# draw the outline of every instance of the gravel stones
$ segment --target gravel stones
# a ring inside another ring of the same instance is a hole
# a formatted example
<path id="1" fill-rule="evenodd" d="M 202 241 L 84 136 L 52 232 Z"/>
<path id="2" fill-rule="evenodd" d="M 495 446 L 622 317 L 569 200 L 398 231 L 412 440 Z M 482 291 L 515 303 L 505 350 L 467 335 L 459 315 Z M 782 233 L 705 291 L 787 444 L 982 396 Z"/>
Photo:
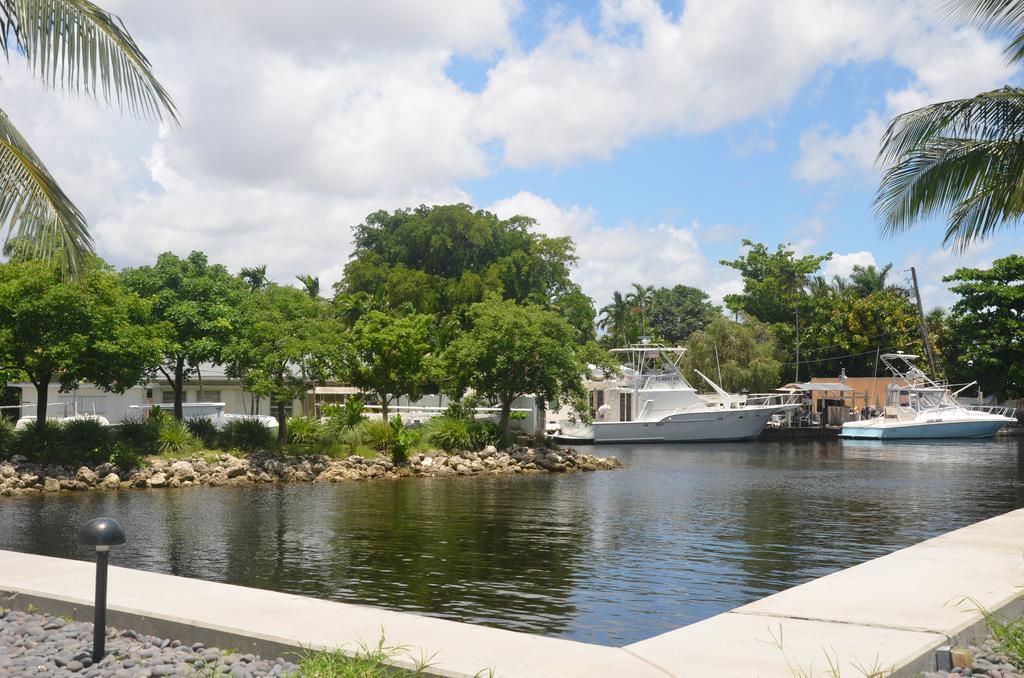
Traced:
<path id="1" fill-rule="evenodd" d="M 193 675 L 262 677 L 297 675 L 298 666 L 283 659 L 264 659 L 254 654 L 241 654 L 216 648 L 206 648 L 200 643 L 190 644 L 109 628 L 106 645 L 108 654 L 94 666 L 91 657 L 93 627 L 91 623 L 70 621 L 58 617 L 0 610 L 0 676 L 44 675 L 49 676 L 123 676 L 128 677 Z"/>
<path id="2" fill-rule="evenodd" d="M 992 678 L 1020 678 L 1024 673 L 1023 667 L 1014 664 L 1010 657 L 1005 654 L 997 640 L 990 636 L 984 642 L 977 646 L 972 645 L 967 648 L 973 658 L 972 666 L 963 668 L 954 668 L 951 672 L 943 671 L 924 673 L 922 678 L 958 678 L 962 676 L 968 676 Z"/>

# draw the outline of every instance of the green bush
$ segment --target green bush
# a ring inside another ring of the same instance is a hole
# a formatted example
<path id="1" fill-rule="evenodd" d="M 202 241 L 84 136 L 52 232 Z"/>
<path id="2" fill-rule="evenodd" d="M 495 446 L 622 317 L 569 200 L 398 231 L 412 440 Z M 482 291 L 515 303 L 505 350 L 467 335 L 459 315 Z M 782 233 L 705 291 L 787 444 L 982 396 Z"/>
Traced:
<path id="1" fill-rule="evenodd" d="M 364 413 L 364 405 L 362 399 L 356 396 L 350 396 L 342 406 L 334 405 L 324 408 L 324 412 L 326 419 L 326 429 L 330 435 L 337 436 L 343 431 L 350 430 L 360 426 L 367 418 Z"/>
<path id="2" fill-rule="evenodd" d="M 169 456 L 180 456 L 195 452 L 199 446 L 199 442 L 189 431 L 185 424 L 171 417 L 159 420 L 157 436 L 157 448 L 161 454 Z"/>
<path id="3" fill-rule="evenodd" d="M 366 420 L 359 426 L 359 430 L 363 444 L 376 451 L 384 453 L 390 452 L 396 436 L 396 432 L 390 421 L 378 420 Z"/>
<path id="4" fill-rule="evenodd" d="M 185 420 L 185 425 L 191 435 L 201 442 L 205 448 L 210 449 L 217 447 L 219 432 L 214 422 L 209 417 L 196 417 Z"/>
<path id="5" fill-rule="evenodd" d="M 101 464 L 108 460 L 113 443 L 113 434 L 109 427 L 88 419 L 79 419 L 66 422 L 63 426 L 64 457 L 69 460 L 79 461 L 91 464 Z"/>
<path id="6" fill-rule="evenodd" d="M 116 441 L 135 450 L 147 453 L 156 452 L 159 424 L 165 418 L 161 417 L 146 419 L 138 414 L 128 413 L 115 428 L 114 435 Z"/>
<path id="7" fill-rule="evenodd" d="M 123 472 L 128 472 L 134 469 L 141 469 L 149 464 L 138 450 L 122 442 L 114 442 L 108 461 Z"/>
<path id="8" fill-rule="evenodd" d="M 250 453 L 262 449 L 268 449 L 273 447 L 274 439 L 272 432 L 260 420 L 248 418 L 230 420 L 221 433 L 221 445 L 229 449 L 239 449 Z"/>
<path id="9" fill-rule="evenodd" d="M 500 428 L 496 423 L 489 421 L 481 421 L 477 420 L 469 423 L 469 434 L 472 444 L 474 450 L 481 450 L 488 445 L 499 447 L 501 443 L 501 435 Z"/>
<path id="10" fill-rule="evenodd" d="M 426 437 L 429 442 L 447 452 L 451 452 L 470 449 L 473 445 L 470 430 L 470 424 L 465 419 L 449 417 L 448 414 L 432 418 L 426 425 Z"/>
<path id="11" fill-rule="evenodd" d="M 65 462 L 63 432 L 60 423 L 46 418 L 42 423 L 34 419 L 27 423 L 26 427 L 16 433 L 14 444 L 18 452 L 30 460 L 38 463 L 57 464 Z"/>
<path id="12" fill-rule="evenodd" d="M 289 418 L 287 424 L 287 428 L 288 442 L 299 445 L 315 445 L 320 442 L 324 434 L 323 425 L 315 418 L 298 416 Z"/>
<path id="13" fill-rule="evenodd" d="M 0 416 L 0 457 L 4 456 L 8 456 L 14 453 L 13 446 L 16 435 L 15 424 L 12 420 L 5 416 Z"/>

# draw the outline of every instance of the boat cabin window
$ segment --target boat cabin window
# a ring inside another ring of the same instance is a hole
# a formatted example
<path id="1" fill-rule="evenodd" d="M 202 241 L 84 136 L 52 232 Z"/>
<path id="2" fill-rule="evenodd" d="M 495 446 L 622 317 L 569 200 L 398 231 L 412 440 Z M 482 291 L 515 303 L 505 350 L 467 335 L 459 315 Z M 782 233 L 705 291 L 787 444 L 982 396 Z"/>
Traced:
<path id="1" fill-rule="evenodd" d="M 589 405 L 591 416 L 594 416 L 599 409 L 605 404 L 605 391 L 599 389 L 597 390 L 593 390 L 589 392 Z"/>

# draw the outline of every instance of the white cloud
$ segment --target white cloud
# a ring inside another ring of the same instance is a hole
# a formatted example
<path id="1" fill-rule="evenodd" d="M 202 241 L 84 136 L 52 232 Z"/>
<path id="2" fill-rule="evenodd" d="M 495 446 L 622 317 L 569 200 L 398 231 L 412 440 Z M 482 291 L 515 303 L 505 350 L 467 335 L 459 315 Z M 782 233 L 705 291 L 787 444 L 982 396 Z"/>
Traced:
<path id="1" fill-rule="evenodd" d="M 860 251 L 843 254 L 833 254 L 832 258 L 822 266 L 821 274 L 831 281 L 833 276 L 847 277 L 852 273 L 854 266 L 868 267 L 869 266 L 877 266 L 877 262 L 874 255 L 870 252 L 866 251 Z"/>
<path id="2" fill-rule="evenodd" d="M 504 219 L 520 213 L 537 218 L 539 231 L 554 236 L 571 236 L 576 243 L 580 262 L 573 276 L 598 307 L 608 302 L 614 290 L 627 291 L 633 283 L 658 286 L 692 285 L 705 290 L 718 303 L 724 294 L 737 291 L 736 276 L 732 272 L 710 262 L 701 250 L 697 237 L 698 227 L 679 227 L 665 222 L 652 227 L 633 224 L 607 226 L 600 223 L 594 210 L 577 206 L 561 207 L 548 199 L 529 192 L 521 192 L 497 202 L 486 208 Z"/>
<path id="3" fill-rule="evenodd" d="M 907 69 L 910 75 L 905 87 L 887 92 L 884 110 L 868 110 L 863 119 L 844 132 L 832 130 L 822 123 L 804 132 L 800 140 L 801 156 L 790 170 L 794 177 L 809 183 L 831 180 L 851 174 L 868 173 L 873 179 L 876 171 L 875 162 L 882 135 L 890 119 L 897 115 L 935 102 L 966 97 L 1001 86 L 1014 75 L 1016 68 L 1007 65 L 1002 54 L 1002 42 L 997 39 L 988 39 L 973 28 L 939 28 L 935 23 L 927 21 L 934 9 L 924 5 L 914 20 L 903 24 L 904 34 L 896 38 L 887 52 L 893 62 Z"/>

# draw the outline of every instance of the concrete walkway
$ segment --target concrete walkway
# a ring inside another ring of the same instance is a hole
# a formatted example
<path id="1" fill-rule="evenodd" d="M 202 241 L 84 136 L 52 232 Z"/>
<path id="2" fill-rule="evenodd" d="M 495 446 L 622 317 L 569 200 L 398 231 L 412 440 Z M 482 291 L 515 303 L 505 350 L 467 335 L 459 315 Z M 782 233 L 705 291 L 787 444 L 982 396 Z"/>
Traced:
<path id="1" fill-rule="evenodd" d="M 373 646 L 384 633 L 387 644 L 407 646 L 400 665 L 411 668 L 419 658 L 430 658 L 430 674 L 445 676 L 532 676 L 682 676 L 701 675 L 784 678 L 825 675 L 860 676 L 879 669 L 905 676 L 933 668 L 933 649 L 951 639 L 968 640 L 984 632 L 980 614 L 966 597 L 991 610 L 1020 614 L 1024 580 L 1024 510 L 1018 510 L 971 526 L 780 593 L 698 623 L 621 648 L 605 647 L 460 623 L 418 615 L 114 567 L 110 573 L 110 625 L 268 655 L 292 651 L 297 647 L 358 649 L 358 642 Z M 0 605 L 23 609 L 30 603 L 45 611 L 90 619 L 94 569 L 90 563 L 0 551 Z"/>

